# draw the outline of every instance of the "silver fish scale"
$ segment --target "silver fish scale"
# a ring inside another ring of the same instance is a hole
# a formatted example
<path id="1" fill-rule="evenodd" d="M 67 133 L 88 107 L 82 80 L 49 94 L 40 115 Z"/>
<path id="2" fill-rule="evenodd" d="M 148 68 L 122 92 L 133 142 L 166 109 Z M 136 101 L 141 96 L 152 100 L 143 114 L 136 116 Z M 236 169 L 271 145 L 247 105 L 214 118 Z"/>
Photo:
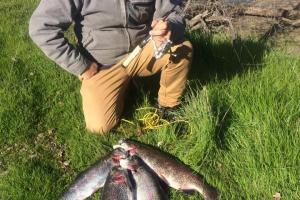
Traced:
<path id="1" fill-rule="evenodd" d="M 123 163 L 121 160 L 120 164 L 122 167 L 130 169 L 134 180 L 135 182 L 136 196 L 137 200 L 169 200 L 168 196 L 162 188 L 160 184 L 158 176 L 153 172 L 151 168 L 144 163 L 142 159 L 137 156 L 133 156 L 128 158 Z"/>
<path id="2" fill-rule="evenodd" d="M 118 168 L 114 167 L 107 178 L 106 182 L 104 186 L 102 195 L 101 200 L 134 200 L 132 188 L 133 188 L 128 175 L 128 171 L 126 169 Z M 117 173 L 119 177 L 120 175 L 124 178 L 125 182 L 119 182 L 121 183 L 115 182 L 114 183 L 114 178 Z"/>

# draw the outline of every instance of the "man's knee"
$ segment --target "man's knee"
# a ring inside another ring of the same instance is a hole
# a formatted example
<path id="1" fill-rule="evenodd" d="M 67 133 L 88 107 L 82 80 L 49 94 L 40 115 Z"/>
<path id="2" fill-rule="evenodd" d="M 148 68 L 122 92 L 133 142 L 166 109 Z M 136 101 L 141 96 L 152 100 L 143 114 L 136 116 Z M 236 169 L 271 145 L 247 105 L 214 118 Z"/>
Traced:
<path id="1" fill-rule="evenodd" d="M 106 122 L 90 123 L 86 123 L 86 129 L 91 132 L 95 134 L 105 134 L 109 132 L 117 125 L 117 121 L 113 121 L 115 122 Z"/>

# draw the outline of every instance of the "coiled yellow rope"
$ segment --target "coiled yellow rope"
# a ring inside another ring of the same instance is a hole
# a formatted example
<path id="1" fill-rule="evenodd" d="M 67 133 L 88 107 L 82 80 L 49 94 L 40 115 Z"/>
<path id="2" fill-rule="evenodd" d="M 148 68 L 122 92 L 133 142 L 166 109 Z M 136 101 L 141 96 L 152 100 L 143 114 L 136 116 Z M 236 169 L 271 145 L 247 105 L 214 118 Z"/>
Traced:
<path id="1" fill-rule="evenodd" d="M 136 109 L 136 111 L 147 110 L 149 110 L 143 117 L 138 119 L 138 124 L 137 126 L 134 122 L 124 119 L 121 120 L 127 123 L 140 128 L 143 130 L 150 130 L 157 129 L 161 127 L 169 126 L 173 124 L 180 123 L 186 123 L 190 128 L 190 124 L 187 120 L 181 119 L 177 119 L 173 121 L 170 122 L 166 120 L 161 118 L 158 113 L 158 109 L 153 107 L 141 107 L 143 108 Z"/>

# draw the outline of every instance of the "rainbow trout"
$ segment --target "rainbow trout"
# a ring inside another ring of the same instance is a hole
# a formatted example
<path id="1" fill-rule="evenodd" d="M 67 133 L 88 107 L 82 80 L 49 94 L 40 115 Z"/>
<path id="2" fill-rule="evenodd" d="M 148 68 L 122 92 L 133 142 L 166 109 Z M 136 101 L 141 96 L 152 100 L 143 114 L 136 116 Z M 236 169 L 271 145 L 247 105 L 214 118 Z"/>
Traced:
<path id="1" fill-rule="evenodd" d="M 118 145 L 115 145 L 114 148 L 122 148 L 127 151 L 128 151 L 130 155 L 138 155 L 152 170 L 156 172 L 161 179 L 169 185 L 169 186 L 178 190 L 183 190 L 187 191 L 192 190 L 197 191 L 203 195 L 204 199 L 209 200 L 214 200 L 218 199 L 218 191 L 214 188 L 206 183 L 189 168 L 166 154 L 152 147 L 132 140 L 127 139 L 119 141 Z"/>
<path id="2" fill-rule="evenodd" d="M 102 194 L 101 200 L 134 200 L 133 187 L 131 180 L 129 177 L 128 170 L 120 167 L 114 167 L 109 174 L 105 183 Z"/>
<path id="3" fill-rule="evenodd" d="M 120 166 L 127 169 L 131 170 L 132 175 L 135 182 L 136 188 L 136 196 L 137 200 L 169 200 L 168 196 L 163 190 L 159 182 L 159 179 L 152 169 L 149 168 L 142 160 L 142 159 L 137 156 L 133 156 L 125 159 L 121 159 L 120 162 Z"/>
<path id="4" fill-rule="evenodd" d="M 98 161 L 90 167 L 84 171 L 80 173 L 69 187 L 67 191 L 62 195 L 61 200 L 81 200 L 85 199 L 90 196 L 96 191 L 103 186 L 110 171 L 114 166 L 119 166 L 119 159 L 128 157 L 126 151 L 120 148 L 116 148 L 110 153 Z"/>

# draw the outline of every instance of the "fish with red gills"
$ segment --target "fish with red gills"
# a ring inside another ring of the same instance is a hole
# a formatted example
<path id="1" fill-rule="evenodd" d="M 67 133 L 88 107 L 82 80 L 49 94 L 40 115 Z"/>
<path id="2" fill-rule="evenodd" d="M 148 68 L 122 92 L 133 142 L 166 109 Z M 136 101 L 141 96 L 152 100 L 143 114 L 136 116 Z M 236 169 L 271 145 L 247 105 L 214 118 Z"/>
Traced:
<path id="1" fill-rule="evenodd" d="M 63 200 L 81 200 L 85 199 L 90 196 L 96 191 L 103 186 L 109 173 L 113 167 L 119 165 L 119 159 L 127 157 L 127 152 L 120 148 L 116 148 L 110 153 L 98 161 L 90 167 L 84 171 L 79 174 L 60 199 Z"/>
<path id="2" fill-rule="evenodd" d="M 219 195 L 217 190 L 213 187 L 204 182 L 194 171 L 175 159 L 159 150 L 148 145 L 132 140 L 126 139 L 127 140 L 122 140 L 116 145 L 114 145 L 114 148 L 122 148 L 127 151 L 128 151 L 130 155 L 136 155 L 140 157 L 162 180 L 171 187 L 177 189 L 177 190 L 190 191 L 190 190 L 197 191 L 203 196 L 205 200 L 217 200 Z"/>

